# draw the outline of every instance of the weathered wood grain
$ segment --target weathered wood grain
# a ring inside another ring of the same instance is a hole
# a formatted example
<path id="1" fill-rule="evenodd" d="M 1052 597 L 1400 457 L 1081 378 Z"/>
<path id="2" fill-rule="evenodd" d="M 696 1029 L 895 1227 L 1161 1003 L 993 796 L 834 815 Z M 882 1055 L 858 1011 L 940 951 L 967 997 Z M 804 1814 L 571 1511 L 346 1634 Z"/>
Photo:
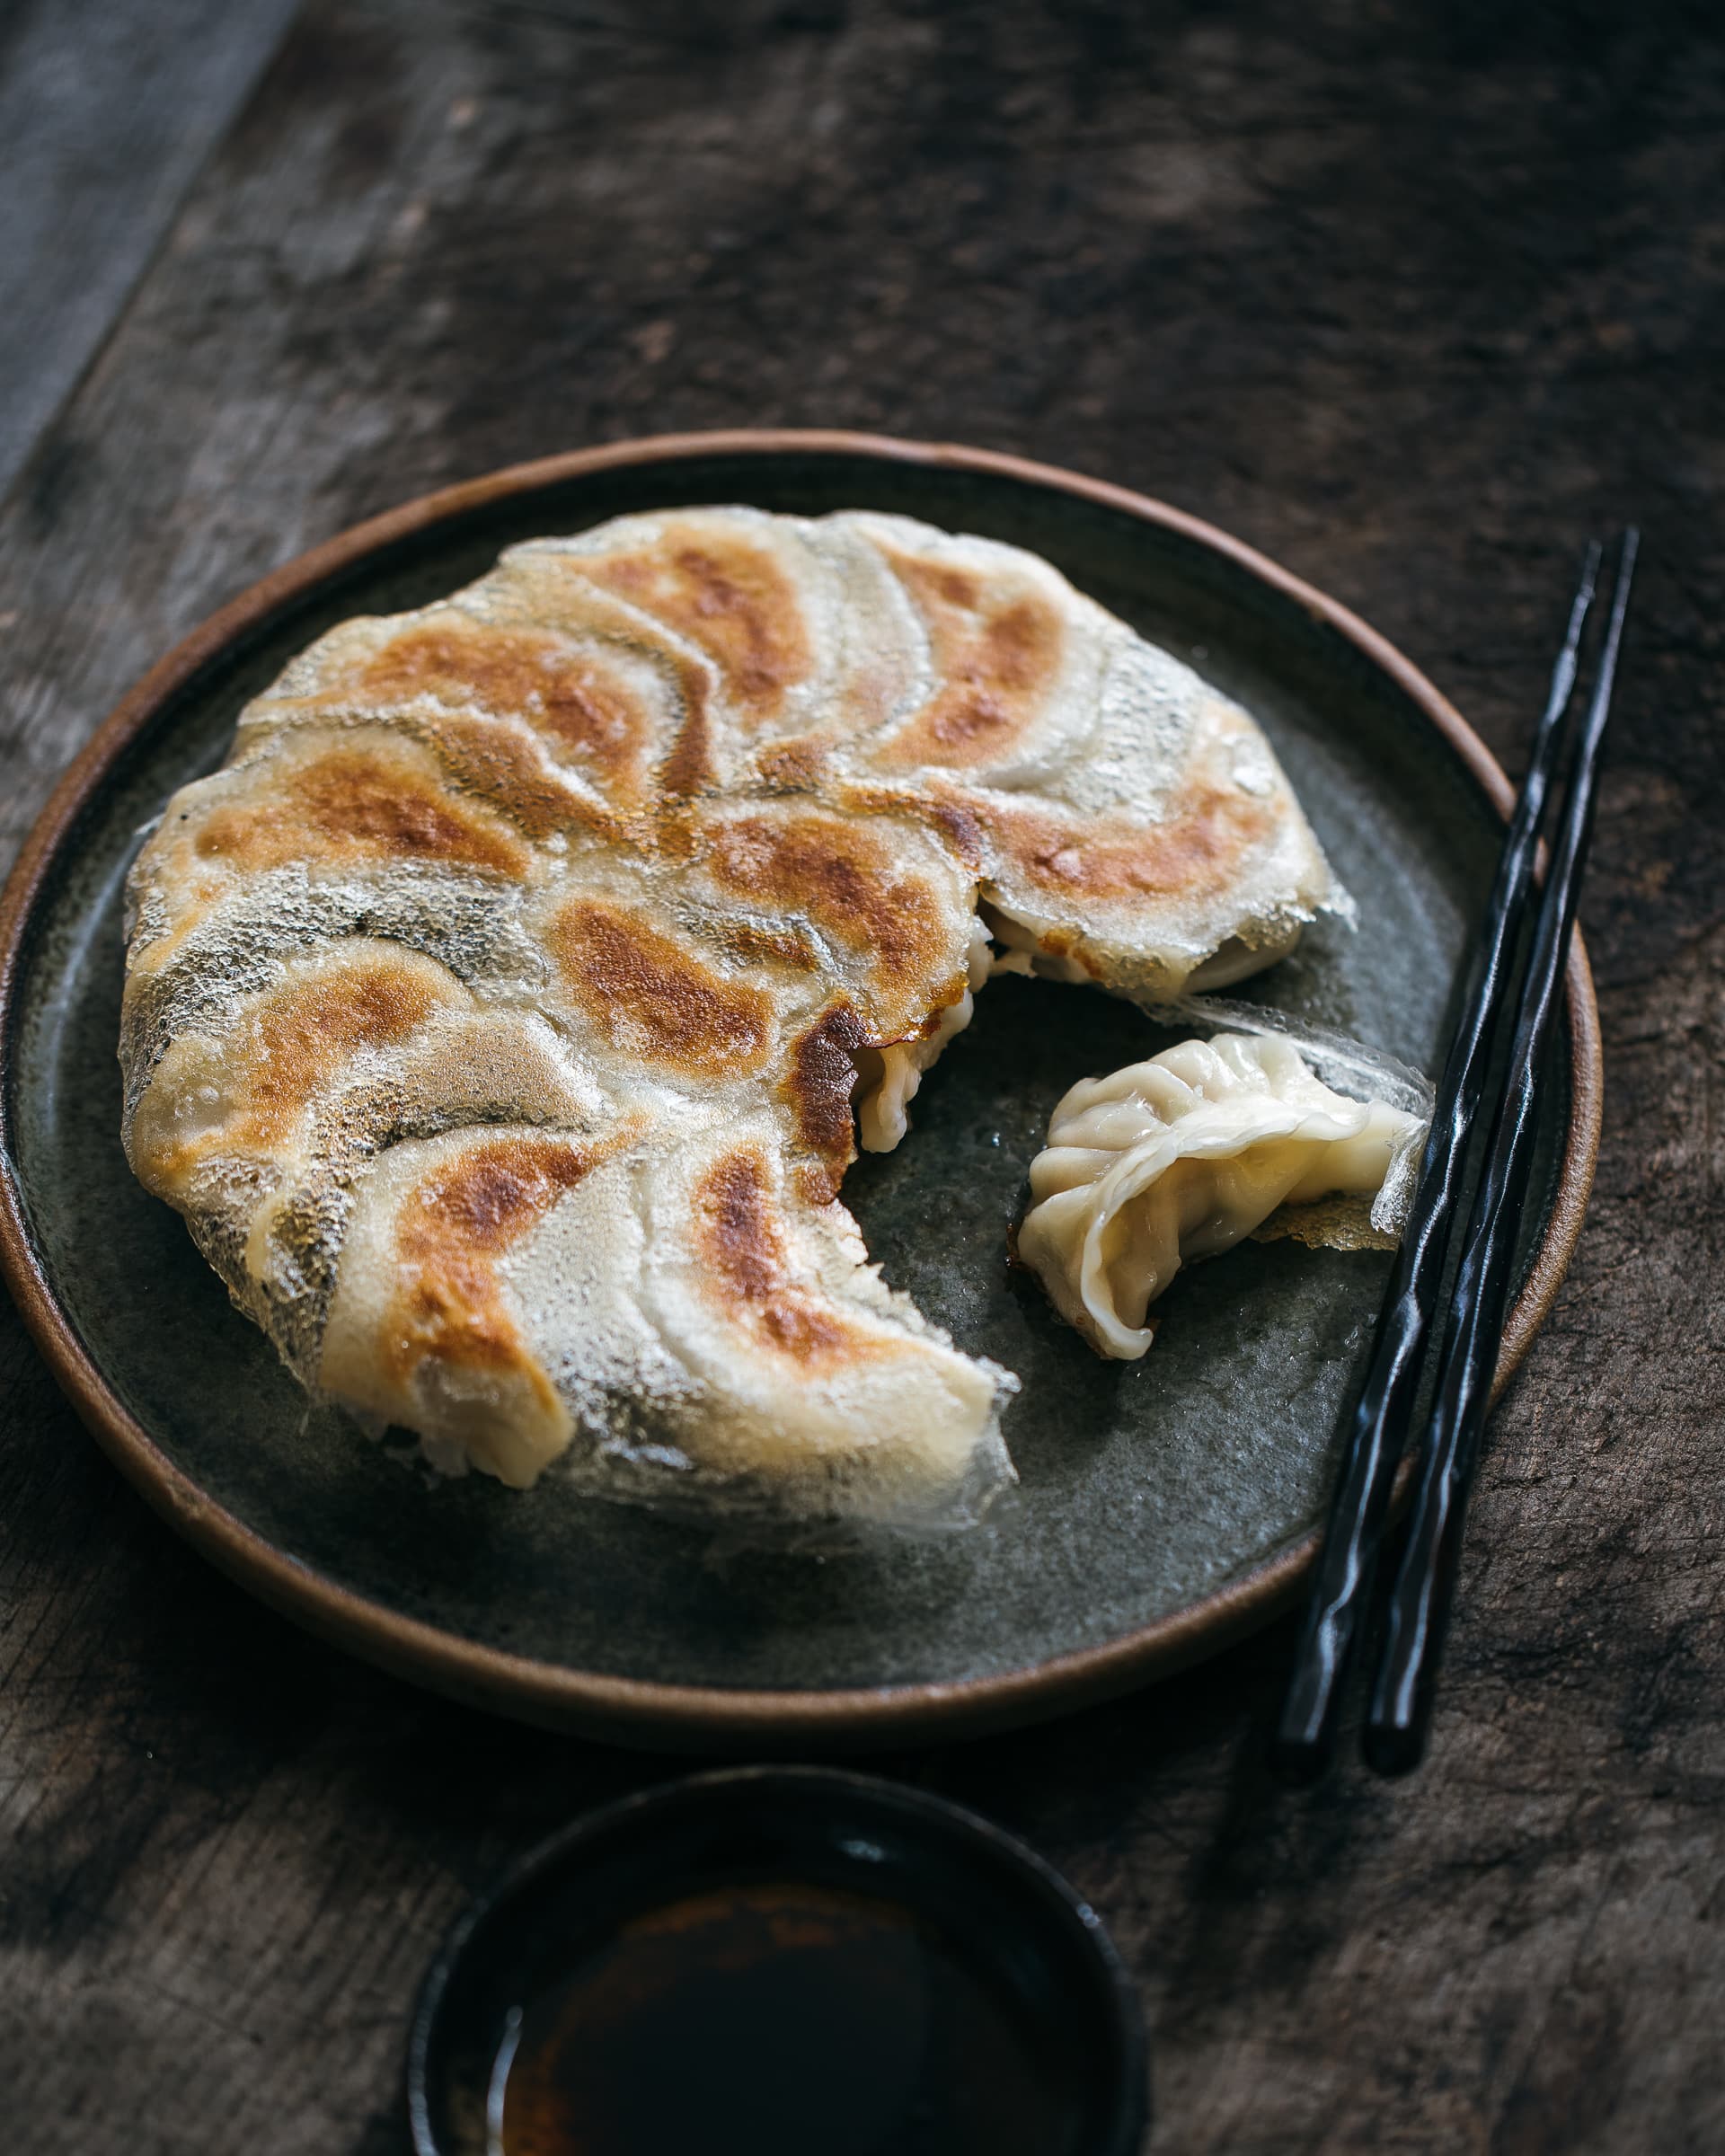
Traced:
<path id="1" fill-rule="evenodd" d="M 60 407 L 146 268 L 205 157 L 223 135 L 290 19 L 297 0 L 153 0 L 147 8 L 112 7 L 102 0 L 17 0 L 0 14 L 0 144 L 4 144 L 4 180 L 0 188 L 0 493 L 4 493 L 41 429 Z"/>
<path id="2" fill-rule="evenodd" d="M 1158 2151 L 1708 2151 L 1725 2144 L 1725 1649 L 1720 1242 L 1725 970 L 1717 490 L 1724 476 L 1725 49 L 1711 10 L 1665 0 L 1638 9 L 1208 5 L 801 4 L 726 10 L 313 0 L 190 197 L 117 330 L 0 509 L 0 838 L 10 852 L 61 764 L 134 674 L 214 604 L 314 538 L 430 484 L 579 441 L 703 424 L 851 423 L 1008 446 L 1126 481 L 1217 519 L 1356 605 L 1409 650 L 1513 762 L 1582 535 L 1637 515 L 1647 547 L 1586 916 L 1602 991 L 1610 1098 L 1595 1209 L 1560 1308 L 1498 1419 L 1470 1539 L 1432 1766 L 1393 1789 L 1349 1765 L 1313 1796 L 1272 1790 L 1257 1763 L 1289 1642 L 1279 1630 L 1161 1691 L 1026 1736 L 885 1763 L 1022 1831 L 1092 1895 L 1142 1975 L 1154 2033 Z M 495 1724 L 420 1698 L 298 1639 L 181 1551 L 94 1455 L 9 1318 L 0 1334 L 0 2082 L 16 2146 L 89 2155 L 395 2151 L 398 2049 L 411 1987 L 441 1929 L 490 1869 L 581 1806 L 672 1770 Z"/>

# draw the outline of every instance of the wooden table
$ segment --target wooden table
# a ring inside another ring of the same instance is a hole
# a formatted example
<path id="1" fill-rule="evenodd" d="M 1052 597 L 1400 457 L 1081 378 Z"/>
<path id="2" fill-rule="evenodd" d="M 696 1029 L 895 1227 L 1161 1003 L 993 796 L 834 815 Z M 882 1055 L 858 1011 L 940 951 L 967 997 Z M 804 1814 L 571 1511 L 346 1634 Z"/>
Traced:
<path id="1" fill-rule="evenodd" d="M 411 494 L 510 460 L 635 432 L 765 423 L 868 427 L 1011 448 L 1127 482 L 1218 521 L 1357 607 L 1420 662 L 1514 766 L 1583 535 L 1631 515 L 1646 526 L 1645 566 L 1586 907 L 1609 1059 L 1606 1139 L 1590 1222 L 1559 1307 L 1495 1425 L 1461 1588 L 1434 1760 L 1397 1787 L 1348 1763 L 1314 1795 L 1278 1792 L 1260 1761 L 1290 1640 L 1284 1626 L 1181 1681 L 1044 1730 L 883 1763 L 1023 1833 L 1095 1900 L 1140 1975 L 1154 2032 L 1157 2151 L 1711 2151 L 1725 2145 L 1725 1312 L 1719 1286 L 1725 1003 L 1718 491 L 1725 480 L 1725 51 L 1710 10 L 1659 0 L 1628 10 L 1390 6 L 828 0 L 165 0 L 130 10 L 28 0 L 1 24 L 0 380 L 0 843 L 8 860 L 59 768 L 133 676 L 210 608 L 310 543 Z M 188 1555 L 96 1454 L 8 1312 L 0 1329 L 0 2139 L 21 2152 L 385 2156 L 403 2147 L 396 2081 L 408 2002 L 442 1928 L 499 1865 L 580 1808 L 675 1770 L 448 1708 L 308 1643 Z"/>

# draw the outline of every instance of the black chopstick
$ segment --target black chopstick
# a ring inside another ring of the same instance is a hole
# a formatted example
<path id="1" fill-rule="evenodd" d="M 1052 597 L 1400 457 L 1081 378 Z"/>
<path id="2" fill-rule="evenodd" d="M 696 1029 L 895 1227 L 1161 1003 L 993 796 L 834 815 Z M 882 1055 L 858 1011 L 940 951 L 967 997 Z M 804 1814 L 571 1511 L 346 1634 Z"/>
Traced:
<path id="1" fill-rule="evenodd" d="M 1542 813 L 1562 739 L 1561 722 L 1572 695 L 1583 626 L 1593 597 L 1600 549 L 1589 547 L 1518 798 L 1508 826 L 1470 973 L 1461 1021 L 1446 1062 L 1409 1219 L 1384 1297 L 1370 1365 L 1354 1412 L 1274 1749 L 1276 1763 L 1289 1778 L 1306 1779 L 1322 1771 L 1331 1752 L 1340 1698 L 1411 1409 L 1491 1048 L 1508 988 Z"/>
<path id="2" fill-rule="evenodd" d="M 1598 765 L 1639 541 L 1632 528 L 1623 535 L 1609 623 L 1597 681 L 1578 748 L 1539 912 L 1510 1052 L 1508 1092 L 1498 1109 L 1464 1241 L 1439 1365 L 1436 1396 L 1404 1549 L 1388 1603 L 1383 1657 L 1373 1689 L 1364 1738 L 1367 1760 L 1383 1773 L 1406 1772 L 1423 1754 L 1468 1500 L 1478 1458 L 1508 1296 L 1512 1252 L 1533 1162 L 1540 1067 L 1559 999 L 1590 835 Z"/>

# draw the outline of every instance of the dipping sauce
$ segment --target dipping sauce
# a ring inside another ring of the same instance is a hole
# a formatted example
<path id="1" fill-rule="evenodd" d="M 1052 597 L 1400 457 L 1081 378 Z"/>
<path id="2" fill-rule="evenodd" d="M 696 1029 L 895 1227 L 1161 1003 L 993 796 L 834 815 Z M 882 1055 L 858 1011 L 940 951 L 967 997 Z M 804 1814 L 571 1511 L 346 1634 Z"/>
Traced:
<path id="1" fill-rule="evenodd" d="M 1072 2146 L 1070 2090 L 1062 2102 L 1060 2064 L 989 1971 L 960 1957 L 929 1924 L 893 1902 L 815 1883 L 781 1878 L 697 1890 L 624 1923 L 552 1990 L 525 2003 L 497 2060 L 488 2106 L 491 2156 L 1059 2156 Z"/>

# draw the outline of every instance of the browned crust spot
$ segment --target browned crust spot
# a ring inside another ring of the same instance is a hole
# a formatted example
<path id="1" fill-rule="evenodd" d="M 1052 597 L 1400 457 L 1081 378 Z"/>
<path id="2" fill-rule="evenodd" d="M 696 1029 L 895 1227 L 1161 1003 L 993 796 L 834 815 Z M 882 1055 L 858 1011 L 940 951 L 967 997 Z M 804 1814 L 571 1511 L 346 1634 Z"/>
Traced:
<path id="1" fill-rule="evenodd" d="M 570 762 L 625 809 L 641 806 L 651 759 L 660 743 L 669 741 L 656 773 L 659 787 L 675 793 L 697 793 L 713 783 L 709 718 L 711 678 L 708 664 L 670 643 L 658 644 L 643 624 L 632 638 L 615 623 L 574 625 L 572 633 L 456 619 L 416 624 L 348 670 L 337 673 L 313 696 L 298 700 L 313 715 L 334 703 L 360 703 L 385 712 L 416 736 L 442 743 L 465 722 L 465 738 L 477 738 L 476 715 L 520 722 L 548 743 L 555 760 Z M 622 650 L 631 651 L 666 679 L 667 708 L 659 712 L 615 662 Z M 530 817 L 549 782 L 541 773 L 532 780 L 518 747 L 495 753 L 514 759 L 513 788 Z M 562 820 L 592 820 L 587 806 L 569 795 Z M 452 716 L 429 722 L 422 715 L 427 702 Z M 614 603 L 582 581 L 579 588 L 606 608 Z"/>
<path id="2" fill-rule="evenodd" d="M 197 854 L 248 872 L 262 870 L 296 861 L 432 861 L 486 870 L 516 879 L 526 876 L 531 856 L 512 835 L 446 794 L 429 775 L 413 768 L 405 758 L 355 746 L 340 746 L 296 768 L 272 774 L 267 799 L 219 807 L 197 833 Z"/>
<path id="3" fill-rule="evenodd" d="M 684 715 L 672 746 L 658 768 L 659 785 L 667 795 L 690 798 L 714 785 L 717 775 L 712 747 L 708 678 L 703 670 L 688 664 L 679 668 Z"/>
<path id="4" fill-rule="evenodd" d="M 1004 860 L 1030 883 L 1079 904 L 1107 899 L 1155 897 L 1175 900 L 1211 897 L 1238 879 L 1243 860 L 1273 835 L 1277 821 L 1276 804 L 1262 802 L 1235 787 L 1226 787 L 1190 794 L 1173 817 L 1153 826 L 1115 820 L 1070 821 L 1048 811 L 971 796 L 966 803 L 998 846 Z"/>
<path id="5" fill-rule="evenodd" d="M 851 949 L 871 953 L 882 981 L 898 985 L 916 982 L 946 956 L 949 942 L 937 898 L 924 880 L 894 870 L 889 853 L 872 835 L 836 817 L 813 816 L 741 817 L 714 823 L 709 829 L 708 861 L 714 882 L 740 897 L 792 908 Z"/>
<path id="6" fill-rule="evenodd" d="M 696 808 L 686 799 L 668 798 L 655 805 L 649 827 L 644 829 L 640 842 L 643 849 L 656 853 L 664 860 L 687 863 L 694 859 L 701 850 L 701 828 Z"/>
<path id="7" fill-rule="evenodd" d="M 843 788 L 836 796 L 836 804 L 849 817 L 885 815 L 909 817 L 933 830 L 958 863 L 977 872 L 984 869 L 987 855 L 986 836 L 983 823 L 964 800 L 921 784 L 895 783 L 888 785 L 853 785 Z"/>
<path id="8" fill-rule="evenodd" d="M 792 1110 L 800 1145 L 814 1159 L 801 1174 L 803 1191 L 812 1203 L 827 1203 L 837 1193 L 844 1173 L 856 1153 L 852 1109 L 859 1052 L 870 1045 L 866 1030 L 853 1008 L 842 1000 L 829 1006 L 792 1044 L 790 1068 L 777 1090 Z"/>
<path id="9" fill-rule="evenodd" d="M 529 571 L 534 600 L 564 632 L 579 638 L 583 651 L 610 648 L 652 667 L 668 687 L 675 720 L 655 720 L 624 679 L 614 684 L 617 694 L 630 699 L 641 721 L 638 738 L 641 760 L 632 763 L 625 777 L 632 800 L 644 790 L 645 760 L 656 745 L 664 749 L 652 776 L 658 792 L 688 798 L 712 788 L 719 777 L 714 759 L 711 710 L 715 676 L 712 656 L 689 649 L 687 641 L 665 632 L 669 622 L 654 619 L 647 607 L 619 603 L 628 596 L 621 587 L 613 591 L 587 556 L 562 554 L 537 558 Z M 625 775 L 619 773 L 611 789 L 621 792 Z"/>
<path id="10" fill-rule="evenodd" d="M 748 1145 L 721 1158 L 696 1186 L 694 1196 L 694 1254 L 702 1262 L 702 1288 L 763 1348 L 816 1371 L 862 1359 L 874 1352 L 874 1342 L 850 1327 L 819 1290 L 798 1279 L 792 1269 L 782 1225 L 773 1207 L 770 1167 L 760 1148 Z"/>
<path id="11" fill-rule="evenodd" d="M 888 760 L 900 765 L 973 766 L 1004 755 L 1034 721 L 1059 672 L 1065 633 L 1063 616 L 1052 602 L 1033 590 L 998 595 L 966 570 L 888 550 L 888 561 L 924 620 L 942 686 L 898 733 L 886 752 Z"/>
<path id="12" fill-rule="evenodd" d="M 815 738 L 804 738 L 777 744 L 761 753 L 755 766 L 761 785 L 774 791 L 793 794 L 814 791 L 825 773 L 827 755 L 824 745 Z"/>
<path id="13" fill-rule="evenodd" d="M 909 1038 L 925 1038 L 940 1031 L 948 1010 L 961 1001 L 971 986 L 968 966 L 951 976 L 944 985 L 934 991 L 928 1013 Z"/>
<path id="14" fill-rule="evenodd" d="M 760 1069 L 772 1046 L 772 1004 L 765 991 L 726 978 L 634 914 L 597 901 L 577 899 L 554 916 L 547 939 L 575 1002 L 614 1047 L 686 1074 L 721 1080 Z"/>
<path id="15" fill-rule="evenodd" d="M 504 1300 L 499 1262 L 506 1251 L 615 1147 L 585 1145 L 565 1135 L 503 1135 L 480 1144 L 428 1174 L 404 1200 L 394 1228 L 399 1281 L 381 1331 L 385 1364 L 394 1382 L 404 1385 L 423 1361 L 524 1373 L 546 1407 L 553 1403 L 553 1387 L 526 1347 Z"/>
<path id="16" fill-rule="evenodd" d="M 256 1012 L 253 1052 L 245 1087 L 244 1135 L 266 1143 L 285 1135 L 319 1086 L 361 1052 L 393 1046 L 417 1031 L 451 995 L 441 994 L 420 965 L 368 958 L 338 972 L 293 983 L 267 996 Z"/>
<path id="17" fill-rule="evenodd" d="M 558 831 L 578 826 L 600 837 L 621 840 L 626 832 L 623 819 L 560 782 L 554 773 L 545 770 L 532 742 L 511 723 L 456 715 L 403 722 L 402 729 L 427 743 L 454 782 L 502 812 L 530 838 L 541 840 Z"/>
<path id="18" fill-rule="evenodd" d="M 553 632 L 473 622 L 445 621 L 416 625 L 396 635 L 365 664 L 354 686 L 369 702 L 394 705 L 425 696 L 454 709 L 475 708 L 498 716 L 518 718 L 611 779 L 627 778 L 641 764 L 652 733 L 652 720 L 634 690 L 588 648 L 575 647 Z"/>
<path id="19" fill-rule="evenodd" d="M 976 816 L 958 804 L 936 800 L 925 803 L 922 811 L 927 820 L 943 837 L 960 860 L 973 870 L 980 867 L 985 857 L 986 843 L 982 826 Z"/>
<path id="20" fill-rule="evenodd" d="M 438 982 L 427 961 L 366 956 L 310 977 L 289 981 L 260 998 L 220 1053 L 227 1109 L 222 1119 L 189 1136 L 178 1136 L 171 1113 L 159 1117 L 141 1109 L 137 1136 L 148 1129 L 151 1188 L 170 1189 L 197 1161 L 216 1153 L 270 1154 L 280 1147 L 315 1094 L 332 1078 L 341 1076 L 358 1053 L 389 1047 L 410 1038 L 451 999 L 454 991 Z"/>
<path id="21" fill-rule="evenodd" d="M 779 964 L 804 973 L 819 971 L 822 962 L 820 955 L 808 937 L 795 928 L 776 930 L 746 919 L 717 920 L 712 925 L 712 933 L 729 953 L 746 964 Z"/>
<path id="22" fill-rule="evenodd" d="M 787 690 L 808 677 L 813 667 L 800 595 L 769 552 L 736 535 L 673 525 L 654 545 L 639 551 L 577 558 L 581 573 L 661 621 L 708 653 L 718 665 L 729 689 L 751 721 L 761 722 L 777 713 Z"/>

